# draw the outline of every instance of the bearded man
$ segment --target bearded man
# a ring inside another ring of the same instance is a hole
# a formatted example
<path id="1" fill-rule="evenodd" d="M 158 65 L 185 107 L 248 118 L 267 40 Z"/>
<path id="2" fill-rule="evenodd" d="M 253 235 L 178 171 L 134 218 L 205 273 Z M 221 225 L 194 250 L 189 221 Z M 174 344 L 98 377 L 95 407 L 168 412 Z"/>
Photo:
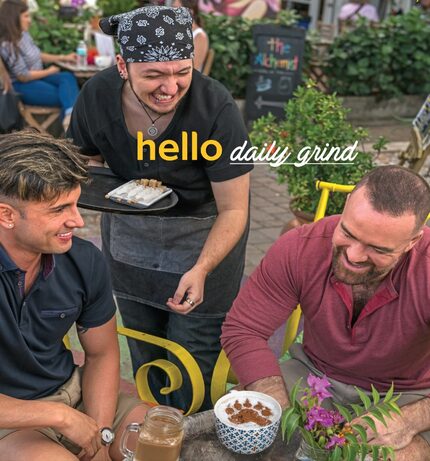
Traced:
<path id="1" fill-rule="evenodd" d="M 340 403 L 360 403 L 355 385 L 371 395 L 371 383 L 384 395 L 393 382 L 395 391 L 403 393 L 398 403 L 402 406 L 402 415 L 387 419 L 387 428 L 377 421 L 377 434 L 369 429 L 370 443 L 392 446 L 396 451 L 396 461 L 424 461 L 430 459 L 430 365 L 430 229 L 424 225 L 430 209 L 430 188 L 422 177 L 406 169 L 394 165 L 374 169 L 361 180 L 349 196 L 341 216 L 332 216 L 288 232 L 275 243 L 240 292 L 223 326 L 222 344 L 241 383 L 246 389 L 264 392 L 276 398 L 284 408 L 289 406 L 288 393 L 300 377 L 305 378 L 311 373 L 320 377 L 326 375 L 332 386 L 333 401 Z M 304 344 L 294 344 L 290 350 L 292 358 L 279 366 L 275 356 L 268 346 L 267 339 L 288 318 L 300 302 L 304 319 Z"/>

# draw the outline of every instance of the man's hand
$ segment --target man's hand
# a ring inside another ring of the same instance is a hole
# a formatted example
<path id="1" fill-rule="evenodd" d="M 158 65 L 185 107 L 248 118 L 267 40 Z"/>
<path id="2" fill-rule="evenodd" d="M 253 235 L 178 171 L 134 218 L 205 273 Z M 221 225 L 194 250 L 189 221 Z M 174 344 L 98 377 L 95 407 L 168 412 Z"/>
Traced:
<path id="1" fill-rule="evenodd" d="M 182 314 L 186 314 L 192 311 L 196 307 L 203 302 L 204 292 L 204 288 L 207 272 L 203 269 L 195 265 L 191 270 L 185 273 L 181 278 L 179 284 L 173 297 L 168 299 L 166 304 L 173 310 Z"/>
<path id="2" fill-rule="evenodd" d="M 246 386 L 246 390 L 261 392 L 266 394 L 276 399 L 281 406 L 282 410 L 286 409 L 290 404 L 288 395 L 283 378 L 280 376 L 270 376 L 256 381 Z"/>
<path id="3" fill-rule="evenodd" d="M 94 419 L 79 411 L 65 405 L 62 421 L 58 426 L 52 427 L 57 431 L 69 439 L 82 448 L 82 450 L 77 457 L 81 458 L 88 455 L 91 460 L 102 446 L 101 441 L 101 437 L 98 426 Z"/>
<path id="4" fill-rule="evenodd" d="M 385 418 L 387 427 L 381 422 L 373 417 L 369 414 L 364 416 L 368 416 L 374 420 L 377 432 L 376 434 L 361 417 L 352 421 L 351 424 L 359 424 L 365 427 L 368 440 L 369 443 L 373 445 L 385 445 L 390 446 L 397 451 L 409 445 L 416 434 L 415 429 L 409 420 L 402 415 L 392 414 L 390 418 Z"/>

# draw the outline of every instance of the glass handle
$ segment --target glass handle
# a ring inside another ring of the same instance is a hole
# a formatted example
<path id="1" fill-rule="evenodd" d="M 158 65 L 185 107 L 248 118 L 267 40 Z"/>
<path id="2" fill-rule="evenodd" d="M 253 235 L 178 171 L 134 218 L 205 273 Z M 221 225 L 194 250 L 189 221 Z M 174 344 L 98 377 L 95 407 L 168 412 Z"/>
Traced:
<path id="1" fill-rule="evenodd" d="M 134 452 L 128 449 L 127 446 L 128 437 L 131 432 L 134 432 L 139 433 L 140 429 L 141 429 L 141 425 L 137 423 L 133 423 L 129 425 L 128 425 L 124 432 L 123 433 L 120 444 L 120 450 L 123 455 L 128 459 L 132 459 L 134 455 Z"/>

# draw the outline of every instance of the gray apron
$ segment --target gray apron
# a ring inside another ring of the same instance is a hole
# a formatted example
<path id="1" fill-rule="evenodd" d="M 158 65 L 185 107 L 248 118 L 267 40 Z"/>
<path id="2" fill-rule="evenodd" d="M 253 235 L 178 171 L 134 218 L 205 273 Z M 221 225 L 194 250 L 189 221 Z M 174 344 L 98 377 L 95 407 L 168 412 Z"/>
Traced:
<path id="1" fill-rule="evenodd" d="M 182 275 L 194 266 L 217 216 L 215 201 L 199 207 L 187 216 L 161 215 L 135 215 L 103 214 L 102 219 L 102 231 L 103 251 L 109 261 L 114 291 L 117 297 L 141 302 L 160 309 L 169 310 L 165 303 L 169 297 L 173 296 Z M 230 308 L 238 292 L 244 268 L 245 251 L 249 225 L 243 235 L 231 252 L 224 259 L 207 277 L 205 285 L 204 302 L 187 315 L 197 317 L 223 317 Z"/>

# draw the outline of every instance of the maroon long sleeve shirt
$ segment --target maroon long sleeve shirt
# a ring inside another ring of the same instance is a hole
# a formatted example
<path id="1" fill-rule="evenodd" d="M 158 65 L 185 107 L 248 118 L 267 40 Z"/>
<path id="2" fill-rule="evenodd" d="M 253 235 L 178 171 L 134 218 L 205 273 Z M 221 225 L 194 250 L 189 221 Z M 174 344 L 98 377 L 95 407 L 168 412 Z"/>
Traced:
<path id="1" fill-rule="evenodd" d="M 393 381 L 397 390 L 430 388 L 430 228 L 425 228 L 423 237 L 399 262 L 385 279 L 363 309 L 356 322 L 352 325 L 353 303 L 352 288 L 335 279 L 332 270 L 332 236 L 340 216 L 334 216 L 289 232 L 283 236 L 275 243 L 239 293 L 224 323 L 221 342 L 241 383 L 246 385 L 264 377 L 281 375 L 277 359 L 268 346 L 267 341 L 274 331 L 287 319 L 299 302 L 302 308 L 304 319 L 304 350 L 316 367 L 331 378 L 368 389 L 372 382 L 379 390 L 387 390 Z"/>

